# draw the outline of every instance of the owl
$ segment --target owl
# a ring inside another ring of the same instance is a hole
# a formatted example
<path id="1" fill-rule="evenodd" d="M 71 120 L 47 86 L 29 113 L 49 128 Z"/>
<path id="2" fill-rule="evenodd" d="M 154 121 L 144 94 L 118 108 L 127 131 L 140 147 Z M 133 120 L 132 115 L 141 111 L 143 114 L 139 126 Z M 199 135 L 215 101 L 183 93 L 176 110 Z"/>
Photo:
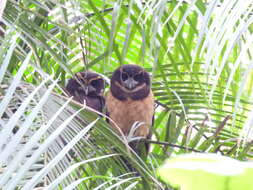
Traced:
<path id="1" fill-rule="evenodd" d="M 150 78 L 149 73 L 145 71 L 142 67 L 136 65 L 128 64 L 129 65 L 124 65 L 116 69 L 113 73 L 111 79 L 111 84 L 110 89 L 106 97 L 106 103 L 105 103 L 108 116 L 118 125 L 116 127 L 113 122 L 110 122 L 111 126 L 115 128 L 119 127 L 122 133 L 126 136 L 129 134 L 134 123 L 138 121 L 142 123 L 134 132 L 134 136 L 142 137 L 149 139 L 151 138 L 151 126 L 153 125 L 154 107 L 154 99 L 153 94 L 151 88 L 151 82 Z M 138 143 L 131 142 L 130 145 L 137 154 L 141 153 L 138 147 Z M 146 144 L 147 153 L 149 149 L 149 144 Z"/>
<path id="2" fill-rule="evenodd" d="M 88 71 L 84 72 L 80 72 L 76 73 L 74 77 L 69 80 L 66 86 L 66 90 L 69 95 L 69 96 L 73 96 L 73 99 L 78 102 L 82 104 L 85 102 L 87 106 L 91 107 L 97 111 L 102 112 L 104 107 L 105 101 L 103 94 L 105 86 L 105 82 L 101 76 L 94 72 Z"/>

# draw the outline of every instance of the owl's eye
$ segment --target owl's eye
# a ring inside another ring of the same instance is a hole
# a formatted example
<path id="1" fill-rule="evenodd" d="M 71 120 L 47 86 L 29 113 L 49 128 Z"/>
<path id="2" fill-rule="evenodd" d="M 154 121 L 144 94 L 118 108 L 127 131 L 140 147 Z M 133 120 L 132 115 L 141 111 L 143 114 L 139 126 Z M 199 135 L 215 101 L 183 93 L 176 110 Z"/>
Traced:
<path id="1" fill-rule="evenodd" d="M 142 74 L 138 74 L 134 76 L 134 80 L 136 81 L 140 81 L 142 78 Z"/>
<path id="2" fill-rule="evenodd" d="M 123 81 L 127 80 L 128 79 L 128 75 L 126 73 L 122 73 L 122 77 L 121 75 Z"/>
<path id="3" fill-rule="evenodd" d="M 99 81 L 97 80 L 93 80 L 93 82 L 92 80 L 90 84 L 93 86 L 97 86 L 99 83 Z"/>

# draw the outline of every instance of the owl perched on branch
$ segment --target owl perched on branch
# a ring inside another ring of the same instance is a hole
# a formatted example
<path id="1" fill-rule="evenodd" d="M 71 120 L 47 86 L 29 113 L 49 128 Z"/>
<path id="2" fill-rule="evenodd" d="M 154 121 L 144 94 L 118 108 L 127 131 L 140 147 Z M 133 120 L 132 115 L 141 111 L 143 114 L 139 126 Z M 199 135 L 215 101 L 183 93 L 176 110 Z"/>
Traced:
<path id="1" fill-rule="evenodd" d="M 114 71 L 111 80 L 111 85 L 110 90 L 106 98 L 106 108 L 108 115 L 117 125 L 125 136 L 129 135 L 132 127 L 136 121 L 143 122 L 138 127 L 133 134 L 136 137 L 142 137 L 147 139 L 151 139 L 151 131 L 150 129 L 153 124 L 154 108 L 154 98 L 151 89 L 150 75 L 141 67 L 136 65 L 123 65 Z M 138 154 L 140 154 L 140 150 L 138 147 L 138 141 L 129 143 L 129 144 L 134 151 Z M 118 130 L 116 126 L 112 122 L 108 121 L 112 126 Z M 150 146 L 148 144 L 145 144 L 147 153 Z"/>
<path id="2" fill-rule="evenodd" d="M 105 102 L 103 95 L 105 86 L 105 83 L 102 77 L 96 73 L 89 71 L 85 71 L 87 72 L 80 72 L 76 73 L 74 77 L 69 80 L 66 86 L 66 90 L 69 95 L 69 96 L 73 96 L 73 99 L 78 102 L 82 104 L 85 102 L 87 106 L 91 107 L 97 111 L 102 112 Z"/>

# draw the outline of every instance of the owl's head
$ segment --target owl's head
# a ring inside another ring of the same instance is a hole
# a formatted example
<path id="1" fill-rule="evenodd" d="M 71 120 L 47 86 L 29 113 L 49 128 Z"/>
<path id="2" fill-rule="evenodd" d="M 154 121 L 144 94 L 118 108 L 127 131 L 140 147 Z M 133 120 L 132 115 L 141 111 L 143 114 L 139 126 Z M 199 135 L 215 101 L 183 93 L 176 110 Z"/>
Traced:
<path id="1" fill-rule="evenodd" d="M 147 96 L 148 96 L 150 89 L 150 77 L 148 73 L 141 67 L 137 65 L 127 64 L 129 65 L 124 65 L 115 70 L 112 76 L 111 81 L 111 90 L 113 94 L 116 97 L 122 97 L 118 99 L 125 99 L 125 98 L 129 97 L 136 100 L 141 99 Z"/>
<path id="2" fill-rule="evenodd" d="M 74 96 L 74 98 L 77 96 L 100 96 L 103 94 L 105 86 L 104 81 L 102 77 L 96 73 L 89 71 L 85 71 L 87 72 L 80 72 L 76 73 L 74 77 L 69 80 L 67 84 L 66 89 L 70 95 Z"/>

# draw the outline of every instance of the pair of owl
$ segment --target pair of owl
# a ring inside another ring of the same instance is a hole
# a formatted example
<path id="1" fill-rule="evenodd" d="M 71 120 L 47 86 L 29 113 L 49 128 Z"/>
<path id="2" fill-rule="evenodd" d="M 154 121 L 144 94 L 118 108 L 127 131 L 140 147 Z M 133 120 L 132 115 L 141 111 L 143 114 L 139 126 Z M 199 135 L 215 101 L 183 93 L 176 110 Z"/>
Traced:
<path id="1" fill-rule="evenodd" d="M 149 138 L 151 137 L 151 131 L 150 129 L 153 124 L 154 108 L 154 101 L 149 74 L 141 67 L 136 65 L 128 64 L 129 65 L 124 65 L 116 69 L 113 73 L 111 78 L 110 89 L 105 98 L 103 97 L 104 87 L 104 81 L 101 76 L 93 72 L 79 72 L 75 74 L 75 77 L 70 79 L 66 87 L 66 89 L 70 96 L 73 96 L 73 99 L 81 103 L 86 102 L 86 105 L 100 112 L 102 112 L 104 106 L 105 106 L 107 115 L 112 119 L 109 121 L 110 125 L 118 130 L 121 130 L 120 134 L 128 135 L 134 123 L 141 122 L 134 132 L 134 136 L 138 137 Z M 135 143 L 129 145 L 138 153 Z M 149 146 L 146 145 L 147 151 Z"/>

